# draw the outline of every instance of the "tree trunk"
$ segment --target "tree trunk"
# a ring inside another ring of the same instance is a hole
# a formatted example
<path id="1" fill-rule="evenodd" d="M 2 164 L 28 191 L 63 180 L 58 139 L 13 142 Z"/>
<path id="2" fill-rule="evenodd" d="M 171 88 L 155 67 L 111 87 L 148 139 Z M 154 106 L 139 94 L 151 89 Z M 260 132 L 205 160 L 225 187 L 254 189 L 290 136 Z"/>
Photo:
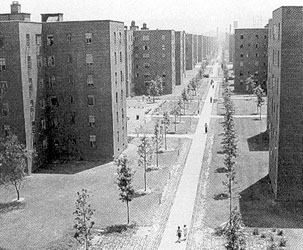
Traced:
<path id="1" fill-rule="evenodd" d="M 159 149 L 158 146 L 159 148 L 158 143 L 159 138 L 156 138 L 157 142 L 156 143 L 156 159 L 157 169 L 158 167 L 159 162 L 158 159 L 158 153 Z"/>
<path id="2" fill-rule="evenodd" d="M 145 159 L 144 166 L 144 179 L 145 189 L 145 193 L 147 188 L 147 184 L 146 171 L 146 161 Z"/>
<path id="3" fill-rule="evenodd" d="M 260 113 L 260 121 L 261 119 L 261 106 L 259 107 Z"/>
<path id="4" fill-rule="evenodd" d="M 15 182 L 14 184 L 17 195 L 17 201 L 19 201 L 20 197 L 20 192 L 18 186 L 19 185 Z"/>
<path id="5" fill-rule="evenodd" d="M 176 132 L 176 114 L 175 117 L 175 127 L 174 125 L 175 129 L 175 134 Z"/>
<path id="6" fill-rule="evenodd" d="M 127 224 L 129 224 L 129 216 L 130 218 L 129 213 L 129 204 L 127 203 L 129 203 L 127 199 L 126 203 L 127 207 Z"/>
<path id="7" fill-rule="evenodd" d="M 166 135 L 166 124 L 165 126 L 164 132 L 165 146 L 165 150 L 167 150 L 167 146 Z"/>
<path id="8" fill-rule="evenodd" d="M 232 187 L 231 177 L 231 173 L 230 171 L 229 182 L 229 188 L 230 202 L 229 206 L 230 218 L 230 226 L 231 224 L 231 220 L 232 206 L 232 189 L 231 185 Z"/>

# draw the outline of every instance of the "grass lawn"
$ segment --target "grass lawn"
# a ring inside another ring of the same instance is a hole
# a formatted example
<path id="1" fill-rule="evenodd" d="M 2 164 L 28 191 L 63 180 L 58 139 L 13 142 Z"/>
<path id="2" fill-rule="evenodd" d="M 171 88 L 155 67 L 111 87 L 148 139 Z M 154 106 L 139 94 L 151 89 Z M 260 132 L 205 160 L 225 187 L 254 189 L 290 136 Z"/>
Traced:
<path id="1" fill-rule="evenodd" d="M 107 226 L 122 224 L 126 224 L 126 205 L 119 200 L 119 192 L 115 183 L 116 177 L 116 166 L 111 163 L 96 167 L 74 174 L 35 174 L 25 179 L 23 187 L 21 191 L 21 197 L 25 198 L 25 206 L 9 211 L 0 211 L 0 218 L 1 223 L 0 232 L 0 247 L 7 248 L 11 250 L 51 249 L 56 250 L 60 249 L 59 244 L 64 237 L 63 249 L 69 249 L 68 244 L 73 245 L 74 243 L 65 235 L 70 235 L 72 231 L 74 205 L 76 197 L 76 192 L 84 188 L 88 189 L 91 194 L 91 205 L 96 210 L 94 217 L 96 228 L 103 228 Z M 130 215 L 131 221 L 141 226 L 146 226 L 151 225 L 153 216 L 157 211 L 159 204 L 159 198 L 167 181 L 169 173 L 174 166 L 184 160 L 186 150 L 190 144 L 190 139 L 168 138 L 168 151 L 160 154 L 159 159 L 160 165 L 164 167 L 159 170 L 148 172 L 147 176 L 148 186 L 152 191 L 151 195 L 137 196 L 130 204 Z M 133 185 L 136 191 L 143 188 L 143 169 L 138 169 L 137 164 L 137 156 L 136 152 L 138 143 L 138 139 L 133 139 L 125 153 L 129 156 L 133 169 L 136 171 Z M 1 187 L 0 192 L 0 202 L 4 204 L 9 202 L 16 197 L 13 188 L 6 189 Z M 181 153 L 178 156 L 178 149 Z"/>

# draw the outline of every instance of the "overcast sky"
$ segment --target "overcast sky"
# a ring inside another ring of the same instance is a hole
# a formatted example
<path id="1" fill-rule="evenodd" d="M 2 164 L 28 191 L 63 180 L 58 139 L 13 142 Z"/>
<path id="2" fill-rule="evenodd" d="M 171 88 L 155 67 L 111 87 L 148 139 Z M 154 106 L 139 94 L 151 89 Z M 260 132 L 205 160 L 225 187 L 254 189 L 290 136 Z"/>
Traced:
<path id="1" fill-rule="evenodd" d="M 129 27 L 131 20 L 135 20 L 137 25 L 142 28 L 142 22 L 146 22 L 148 27 L 152 29 L 167 29 L 184 30 L 190 33 L 209 34 L 210 31 L 215 34 L 217 26 L 222 31 L 228 31 L 230 25 L 236 19 L 239 23 L 239 28 L 249 27 L 263 27 L 271 16 L 273 10 L 283 6 L 289 6 L 294 5 L 299 6 L 303 5 L 303 0 L 218 0 L 118 0 L 19 0 L 22 12 L 27 12 L 32 14 L 32 21 L 40 21 L 40 13 L 64 13 L 64 21 L 79 20 L 99 20 L 108 19 L 122 21 Z M 10 12 L 10 8 L 11 0 L 0 0 L 0 12 L 5 13 Z"/>

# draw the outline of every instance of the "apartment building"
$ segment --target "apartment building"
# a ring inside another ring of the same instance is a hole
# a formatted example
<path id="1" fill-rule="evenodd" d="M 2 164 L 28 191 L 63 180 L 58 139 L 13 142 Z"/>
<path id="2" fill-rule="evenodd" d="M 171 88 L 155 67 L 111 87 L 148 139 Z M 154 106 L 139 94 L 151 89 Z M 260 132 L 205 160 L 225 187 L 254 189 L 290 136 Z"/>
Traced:
<path id="1" fill-rule="evenodd" d="M 195 66 L 198 62 L 198 35 L 194 34 L 193 37 L 193 58 L 194 64 Z"/>
<path id="2" fill-rule="evenodd" d="M 194 58 L 194 39 L 193 34 L 186 34 L 186 70 L 191 70 L 193 69 L 195 65 Z"/>
<path id="3" fill-rule="evenodd" d="M 245 82 L 248 77 L 253 76 L 256 83 L 261 85 L 262 88 L 266 90 L 267 70 L 267 63 L 268 59 L 267 55 L 268 37 L 268 28 L 254 28 L 252 29 L 235 29 L 235 33 L 234 35 L 235 41 L 234 64 L 235 77 L 234 86 L 234 91 L 237 93 L 247 93 L 248 87 Z"/>
<path id="4" fill-rule="evenodd" d="M 5 21 L 0 21 L 0 101 L 1 109 L 0 130 L 2 137 L 10 130 L 17 135 L 21 142 L 25 144 L 28 151 L 36 150 L 38 155 L 37 160 L 34 165 L 30 156 L 28 160 L 28 172 L 30 173 L 43 163 L 59 159 L 81 159 L 88 160 L 111 159 L 120 154 L 127 145 L 126 108 L 125 44 L 124 26 L 122 22 L 110 21 L 91 21 L 63 22 L 63 14 L 43 14 L 41 23 L 29 22 L 28 14 L 25 19 L 17 2 L 12 3 L 12 14 L 21 18 L 12 22 L 10 17 Z M 15 14 L 16 9 L 21 15 Z"/>
<path id="5" fill-rule="evenodd" d="M 228 52 L 229 50 L 229 62 L 234 62 L 235 45 L 235 43 L 234 34 L 230 34 L 229 37 Z"/>
<path id="6" fill-rule="evenodd" d="M 128 31 L 127 26 L 125 26 L 125 51 L 125 64 L 126 68 L 125 71 L 126 80 L 125 78 L 126 84 L 126 97 L 128 97 L 135 94 L 134 93 L 133 87 L 134 83 L 133 60 L 133 30 L 129 30 Z"/>
<path id="7" fill-rule="evenodd" d="M 175 50 L 175 30 L 149 30 L 145 23 L 141 30 L 134 30 L 134 81 L 136 94 L 147 94 L 147 89 L 151 80 L 154 80 L 158 76 L 162 77 L 164 81 L 163 84 L 163 94 L 171 94 L 176 86 L 176 73 Z"/>
<path id="8" fill-rule="evenodd" d="M 303 57 L 302 50 L 303 44 L 302 37 L 303 27 L 302 23 L 303 17 L 303 6 L 283 6 L 273 11 L 273 16 L 268 25 L 269 32 L 268 45 L 268 85 L 267 89 L 268 97 L 268 119 L 269 141 L 269 174 L 272 186 L 276 199 L 282 201 L 303 200 L 303 173 L 302 169 L 303 155 L 302 149 L 303 141 L 303 106 L 301 105 L 303 98 L 303 73 L 302 69 L 303 65 Z"/>
<path id="9" fill-rule="evenodd" d="M 203 37 L 202 35 L 198 35 L 198 62 L 202 62 L 203 48 Z"/>
<path id="10" fill-rule="evenodd" d="M 176 31 L 175 34 L 175 53 L 176 77 L 176 85 L 181 85 L 183 81 L 183 79 L 185 75 L 185 32 L 183 31 Z"/>

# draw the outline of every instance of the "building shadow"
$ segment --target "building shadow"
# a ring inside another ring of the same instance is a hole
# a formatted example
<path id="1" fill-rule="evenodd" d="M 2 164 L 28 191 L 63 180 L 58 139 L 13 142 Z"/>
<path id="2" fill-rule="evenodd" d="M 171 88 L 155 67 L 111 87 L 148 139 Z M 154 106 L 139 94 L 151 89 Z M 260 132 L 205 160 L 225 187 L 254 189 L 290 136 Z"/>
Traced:
<path id="1" fill-rule="evenodd" d="M 268 228 L 303 228 L 303 202 L 278 202 L 274 200 L 274 195 L 271 186 L 268 174 L 257 182 L 247 188 L 240 193 L 240 198 L 239 202 L 240 210 L 244 224 L 249 227 Z"/>
<path id="2" fill-rule="evenodd" d="M 248 147 L 249 147 L 249 151 L 268 151 L 269 149 L 269 143 L 268 134 L 266 131 L 251 137 L 247 139 Z"/>
<path id="3" fill-rule="evenodd" d="M 101 159 L 103 160 L 95 161 L 75 161 L 52 163 L 42 166 L 34 171 L 34 173 L 45 174 L 74 174 L 87 170 L 106 164 L 112 161 L 112 159 Z"/>

